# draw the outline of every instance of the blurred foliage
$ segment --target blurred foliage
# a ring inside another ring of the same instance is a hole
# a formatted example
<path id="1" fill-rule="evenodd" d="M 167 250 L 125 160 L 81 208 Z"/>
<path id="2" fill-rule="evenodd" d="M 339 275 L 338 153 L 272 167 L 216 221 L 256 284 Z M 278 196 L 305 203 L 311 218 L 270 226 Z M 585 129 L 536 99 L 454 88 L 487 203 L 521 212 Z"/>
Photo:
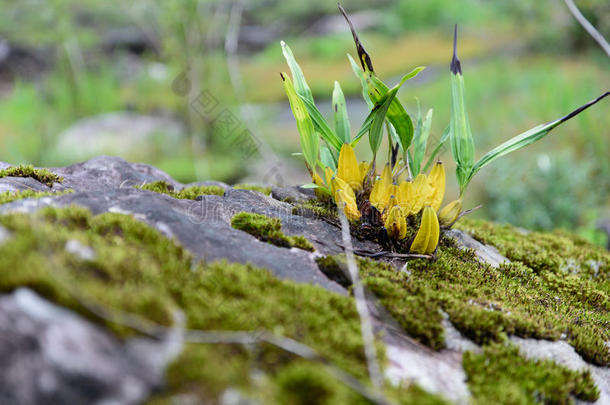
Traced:
<path id="1" fill-rule="evenodd" d="M 497 221 L 517 224 L 528 229 L 549 230 L 558 227 L 573 229 L 588 225 L 588 218 L 602 201 L 603 190 L 608 191 L 607 179 L 594 171 L 593 159 L 582 158 L 578 159 L 572 151 L 552 154 L 543 153 L 524 159 L 509 159 L 501 161 L 490 167 L 485 183 L 484 192 L 486 198 L 485 209 L 490 218 Z"/>
<path id="2" fill-rule="evenodd" d="M 171 145 L 157 144 L 143 160 L 165 170 L 182 181 L 210 178 L 234 182 L 247 173 L 253 161 L 236 152 L 212 122 L 216 116 L 199 115 L 191 105 L 201 90 L 207 90 L 245 125 L 239 114 L 238 98 L 229 77 L 224 46 L 233 1 L 207 0 L 109 0 L 0 0 L 0 37 L 37 53 L 45 62 L 41 75 L 10 77 L 8 91 L 0 68 L 0 161 L 53 165 L 73 163 L 56 148 L 56 136 L 78 120 L 103 113 L 124 110 L 153 115 L 172 115 L 186 127 L 182 140 Z M 349 13 L 370 9 L 379 19 L 361 32 L 381 78 L 390 80 L 407 66 L 429 65 L 421 82 L 408 83 L 399 95 L 410 113 L 416 112 L 413 96 L 418 95 L 424 109 L 433 108 L 435 117 L 431 136 L 439 136 L 449 120 L 449 81 L 446 72 L 450 58 L 452 24 L 459 23 L 462 31 L 460 51 L 467 80 L 466 100 L 477 143 L 483 150 L 541 121 L 553 119 L 610 87 L 610 62 L 568 12 L 563 2 L 542 2 L 534 0 L 426 0 L 343 1 Z M 336 10 L 336 3 L 323 0 L 292 2 L 254 0 L 243 3 L 242 29 L 263 31 L 270 41 L 258 48 L 240 47 L 238 57 L 247 102 L 255 102 L 262 135 L 279 154 L 297 150 L 298 137 L 286 119 L 283 91 L 278 72 L 285 69 L 278 40 L 287 40 L 297 54 L 318 102 L 331 93 L 333 77 L 339 80 L 351 106 L 351 97 L 360 97 L 360 86 L 346 62 L 346 53 L 355 54 L 349 32 Z M 566 125 L 541 147 L 518 156 L 536 169 L 535 157 L 544 151 L 553 161 L 571 162 L 575 177 L 586 172 L 605 183 L 593 200 L 574 194 L 570 200 L 579 214 L 561 212 L 554 206 L 543 214 L 551 199 L 528 203 L 527 209 L 540 215 L 532 220 L 514 212 L 518 206 L 494 200 L 490 193 L 486 206 L 497 219 L 501 215 L 525 227 L 586 226 L 608 205 L 610 120 L 606 102 Z M 159 50 L 136 55 L 120 50 L 111 52 L 104 46 L 109 32 L 126 29 L 141 31 L 157 45 Z M 610 3 L 606 0 L 576 0 L 578 8 L 606 37 L 610 39 Z M 493 164 L 473 186 L 486 195 L 482 185 L 500 183 L 501 169 Z M 546 175 L 548 193 L 556 193 L 568 179 Z M 313 29 L 323 19 L 333 30 L 320 34 Z M 519 184 L 523 190 L 537 188 L 529 175 Z"/>

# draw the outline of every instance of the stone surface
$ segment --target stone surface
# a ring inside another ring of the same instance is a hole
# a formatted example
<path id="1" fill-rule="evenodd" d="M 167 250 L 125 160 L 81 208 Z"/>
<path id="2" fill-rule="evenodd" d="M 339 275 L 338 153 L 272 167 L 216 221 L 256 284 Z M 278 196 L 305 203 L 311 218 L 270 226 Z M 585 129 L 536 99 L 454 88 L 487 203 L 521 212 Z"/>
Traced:
<path id="1" fill-rule="evenodd" d="M 581 356 L 567 342 L 562 340 L 556 341 L 551 341 L 531 339 L 526 339 L 512 336 L 511 341 L 519 346 L 522 354 L 527 358 L 538 359 L 548 359 L 553 361 L 570 369 L 580 371 L 588 368 L 592 374 L 596 384 L 600 391 L 600 397 L 594 404 L 601 405 L 610 404 L 610 368 L 606 367 L 600 367 L 589 364 L 583 360 Z M 591 404 L 591 402 L 578 401 L 579 404 Z"/>
<path id="2" fill-rule="evenodd" d="M 107 332 L 76 315 L 47 301 L 28 289 L 22 287 L 11 294 L 0 296 L 0 357 L 2 366 L 0 370 L 0 403 L 13 405 L 46 404 L 136 404 L 147 398 L 153 390 L 160 387 L 166 364 L 180 352 L 182 344 L 182 333 L 178 328 L 161 342 L 139 338 L 121 342 Z"/>
<path id="3" fill-rule="evenodd" d="M 493 267 L 498 267 L 503 263 L 508 263 L 509 261 L 506 257 L 502 256 L 495 247 L 483 244 L 461 230 L 453 229 L 446 232 L 447 236 L 453 237 L 461 248 L 466 248 L 473 249 L 478 259 L 489 264 Z"/>

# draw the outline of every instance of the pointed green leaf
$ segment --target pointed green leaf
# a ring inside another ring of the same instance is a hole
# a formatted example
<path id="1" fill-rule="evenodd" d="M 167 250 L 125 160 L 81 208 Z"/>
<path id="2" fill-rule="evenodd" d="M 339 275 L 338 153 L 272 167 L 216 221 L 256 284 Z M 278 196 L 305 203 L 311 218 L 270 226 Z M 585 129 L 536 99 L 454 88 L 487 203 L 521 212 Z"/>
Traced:
<path id="1" fill-rule="evenodd" d="M 327 146 L 325 145 L 321 145 L 320 152 L 320 160 L 323 165 L 330 168 L 334 171 L 336 171 L 337 165 L 337 164 L 331 152 Z"/>
<path id="2" fill-rule="evenodd" d="M 469 174 L 474 164 L 475 152 L 474 142 L 467 114 L 464 97 L 464 80 L 462 74 L 460 61 L 457 56 L 457 24 L 454 31 L 454 43 L 453 58 L 451 64 L 451 117 L 450 121 L 451 143 L 452 154 L 456 164 L 456 175 L 460 188 L 460 195 L 464 192 L 467 183 Z"/>
<path id="3" fill-rule="evenodd" d="M 469 181 L 483 167 L 500 157 L 524 147 L 545 137 L 551 130 L 577 115 L 598 102 L 610 94 L 610 92 L 606 92 L 595 99 L 585 104 L 563 117 L 542 125 L 537 126 L 514 137 L 488 152 L 482 157 L 476 163 L 472 168 L 467 179 Z"/>
<path id="4" fill-rule="evenodd" d="M 400 102 L 397 98 L 393 98 L 393 101 L 388 110 L 387 114 L 387 118 L 393 126 L 400 140 L 400 144 L 403 151 L 407 151 L 412 141 L 414 129 L 413 124 L 410 117 Z M 382 96 L 388 92 L 389 88 L 380 80 L 375 76 L 370 73 L 367 79 L 367 89 L 370 99 L 376 104 Z M 426 67 L 417 67 L 404 76 L 399 83 L 400 86 L 410 79 L 416 76 L 420 72 Z"/>
<path id="5" fill-rule="evenodd" d="M 330 127 L 314 103 L 304 97 L 299 97 L 303 101 L 307 111 L 312 119 L 315 129 L 326 142 L 337 151 L 340 151 L 343 142 L 335 133 Z"/>
<path id="6" fill-rule="evenodd" d="M 429 109 L 424 120 L 422 121 L 420 111 L 418 122 L 413 141 L 413 152 L 411 164 L 412 175 L 415 176 L 420 173 L 422 163 L 426 152 L 427 144 L 430 132 L 433 112 L 433 109 Z"/>
<path id="7" fill-rule="evenodd" d="M 335 81 L 332 99 L 332 105 L 334 117 L 335 131 L 338 137 L 345 143 L 350 143 L 351 135 L 351 129 L 347 111 L 345 98 L 339 83 Z"/>
<path id="8" fill-rule="evenodd" d="M 294 84 L 295 91 L 301 96 L 305 98 L 313 104 L 314 102 L 313 98 L 312 93 L 306 81 L 303 73 L 299 65 L 296 61 L 292 52 L 289 46 L 283 41 L 280 42 L 283 54 L 291 71 Z"/>
<path id="9" fill-rule="evenodd" d="M 289 77 L 282 73 L 281 76 L 284 82 L 284 87 L 290 103 L 291 109 L 295 118 L 297 127 L 300 137 L 301 148 L 306 162 L 309 168 L 313 170 L 318 159 L 319 139 L 315 131 L 312 120 L 302 99 L 297 93 Z"/>
<path id="10" fill-rule="evenodd" d="M 367 75 L 356 63 L 352 57 L 348 54 L 348 58 L 352 67 L 352 69 L 361 82 L 363 98 L 369 107 L 369 111 L 373 109 L 374 105 L 370 98 L 368 94 Z"/>

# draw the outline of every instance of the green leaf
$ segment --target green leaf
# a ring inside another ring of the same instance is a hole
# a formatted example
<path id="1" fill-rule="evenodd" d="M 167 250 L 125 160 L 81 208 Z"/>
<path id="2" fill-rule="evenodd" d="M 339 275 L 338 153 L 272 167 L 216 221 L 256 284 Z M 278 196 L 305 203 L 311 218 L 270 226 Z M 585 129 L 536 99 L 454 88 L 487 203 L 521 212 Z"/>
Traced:
<path id="1" fill-rule="evenodd" d="M 389 109 L 398 91 L 400 84 L 388 92 L 381 98 L 379 100 L 371 113 L 373 117 L 369 132 L 369 142 L 374 158 L 376 155 L 382 140 L 383 130 L 382 132 L 384 122 Z"/>
<path id="2" fill-rule="evenodd" d="M 606 92 L 595 99 L 585 104 L 563 117 L 542 125 L 537 126 L 514 137 L 488 152 L 476 162 L 470 171 L 467 180 L 470 181 L 475 174 L 483 167 L 500 157 L 524 147 L 545 137 L 551 130 L 577 115 L 598 102 L 610 94 L 610 92 Z"/>
<path id="3" fill-rule="evenodd" d="M 300 67 L 296 61 L 292 52 L 289 46 L 283 41 L 280 42 L 283 54 L 291 71 L 295 89 L 296 93 L 303 97 L 309 101 L 313 104 L 314 102 L 313 98 L 312 93 L 306 81 L 303 73 Z"/>
<path id="4" fill-rule="evenodd" d="M 435 160 L 436 157 L 440 151 L 442 147 L 449 138 L 450 136 L 450 128 L 449 126 L 445 128 L 445 129 L 438 144 L 433 151 L 429 157 L 427 162 L 422 171 L 427 172 L 430 167 Z"/>
<path id="5" fill-rule="evenodd" d="M 313 189 L 321 187 L 313 183 L 308 183 L 300 186 L 301 188 L 308 189 Z"/>
<path id="6" fill-rule="evenodd" d="M 452 154 L 456 164 L 456 175 L 460 188 L 460 194 L 463 193 L 468 182 L 468 176 L 474 164 L 475 152 L 474 142 L 467 114 L 464 98 L 464 82 L 462 74 L 460 61 L 457 57 L 457 24 L 454 33 L 454 43 L 453 58 L 451 64 L 451 105 L 450 134 Z"/>
<path id="7" fill-rule="evenodd" d="M 358 132 L 354 138 L 351 142 L 351 146 L 354 147 L 358 142 L 362 136 L 369 132 L 372 123 L 375 116 L 375 115 L 374 107 L 369 113 Z"/>
<path id="8" fill-rule="evenodd" d="M 416 128 L 412 146 L 413 152 L 411 163 L 411 167 L 412 175 L 415 176 L 420 173 L 421 167 L 426 151 L 427 144 L 430 132 L 433 112 L 433 109 L 429 109 L 424 120 L 421 119 L 421 112 L 419 113 L 417 129 Z M 418 110 L 419 108 L 419 100 L 418 102 Z"/>
<path id="9" fill-rule="evenodd" d="M 356 63 L 352 57 L 348 54 L 348 58 L 352 67 L 352 69 L 361 82 L 363 98 L 369 107 L 369 111 L 373 109 L 374 105 L 370 98 L 368 94 L 367 75 Z"/>
<path id="10" fill-rule="evenodd" d="M 339 83 L 335 81 L 332 97 L 332 105 L 334 117 L 335 131 L 338 137 L 345 143 L 350 143 L 351 135 L 351 129 L 346 104 L 345 98 Z"/>
<path id="11" fill-rule="evenodd" d="M 360 41 L 353 25 L 349 19 L 344 9 L 339 4 L 339 9 L 348 23 L 355 43 L 362 69 L 361 71 L 350 56 L 349 58 L 353 69 L 356 74 L 361 80 L 363 91 L 365 91 L 373 104 L 378 105 L 381 98 L 390 90 L 384 83 L 375 76 L 371 59 Z M 413 137 L 413 125 L 410 117 L 398 99 L 394 98 L 387 112 L 387 118 L 394 128 L 398 136 L 402 150 L 406 154 Z M 415 76 L 425 68 L 423 67 L 418 67 L 402 78 L 400 85 L 405 81 Z M 364 96 L 365 100 L 368 98 Z"/>
<path id="12" fill-rule="evenodd" d="M 335 133 L 330 127 L 314 103 L 301 96 L 300 98 L 304 103 L 305 107 L 311 118 L 313 122 L 315 129 L 326 142 L 337 151 L 340 151 L 343 142 Z"/>
<path id="13" fill-rule="evenodd" d="M 398 135 L 403 152 L 408 150 L 412 140 L 414 130 L 412 120 L 400 102 L 397 98 L 394 98 L 387 112 L 387 118 L 393 126 Z M 390 90 L 385 84 L 375 76 L 369 73 L 367 80 L 367 90 L 370 98 L 375 104 Z M 416 76 L 420 72 L 426 67 L 417 67 L 403 77 L 398 84 L 399 87 L 408 80 Z"/>
<path id="14" fill-rule="evenodd" d="M 334 171 L 336 171 L 336 168 L 337 164 L 331 152 L 326 145 L 321 145 L 320 152 L 320 160 L 323 165 L 330 168 Z"/>
<path id="15" fill-rule="evenodd" d="M 295 118 L 297 127 L 300 137 L 301 148 L 306 162 L 309 168 L 313 170 L 318 159 L 319 139 L 315 131 L 313 123 L 302 98 L 297 93 L 289 77 L 282 73 L 281 76 L 284 82 L 284 87 L 290 103 L 291 109 Z"/>

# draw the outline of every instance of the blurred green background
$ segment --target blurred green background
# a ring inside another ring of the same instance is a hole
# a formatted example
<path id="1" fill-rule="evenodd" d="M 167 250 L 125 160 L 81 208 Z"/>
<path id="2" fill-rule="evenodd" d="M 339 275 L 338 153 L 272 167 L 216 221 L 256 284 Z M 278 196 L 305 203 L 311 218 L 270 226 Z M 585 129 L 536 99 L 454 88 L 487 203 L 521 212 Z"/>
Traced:
<path id="1" fill-rule="evenodd" d="M 352 129 L 357 129 L 367 113 L 357 78 L 353 74 L 345 54 L 355 54 L 352 38 L 333 1 L 314 0 L 295 2 L 272 0 L 256 1 L 156 0 L 110 1 L 78 0 L 0 0 L 0 161 L 48 166 L 68 165 L 103 153 L 156 165 L 183 182 L 214 178 L 231 183 L 241 181 L 297 183 L 309 181 L 298 157 L 291 155 L 299 149 L 298 137 L 278 72 L 287 70 L 278 41 L 287 41 L 303 68 L 320 109 L 330 115 L 329 101 L 334 80 L 339 80 L 347 96 Z M 415 115 L 417 96 L 424 110 L 435 108 L 431 136 L 437 139 L 449 121 L 449 67 L 453 23 L 460 24 L 460 52 L 466 85 L 467 104 L 479 156 L 502 141 L 533 126 L 555 119 L 610 88 L 610 60 L 568 13 L 563 1 L 512 0 L 347 0 L 342 3 L 352 17 L 380 77 L 390 84 L 417 65 L 429 66 L 425 73 L 403 87 L 399 96 L 411 114 Z M 473 181 L 465 205 L 485 204 L 476 215 L 533 229 L 568 228 L 602 244 L 604 235 L 595 232 L 595 222 L 610 217 L 610 106 L 606 100 L 553 132 L 549 137 L 484 169 Z M 610 3 L 606 0 L 578 0 L 577 5 L 606 38 L 610 38 Z M 261 151 L 242 145 L 250 139 L 248 133 L 254 135 Z M 448 197 L 454 199 L 456 191 L 452 175 Z M 450 163 L 450 153 L 447 149 L 441 157 Z"/>

